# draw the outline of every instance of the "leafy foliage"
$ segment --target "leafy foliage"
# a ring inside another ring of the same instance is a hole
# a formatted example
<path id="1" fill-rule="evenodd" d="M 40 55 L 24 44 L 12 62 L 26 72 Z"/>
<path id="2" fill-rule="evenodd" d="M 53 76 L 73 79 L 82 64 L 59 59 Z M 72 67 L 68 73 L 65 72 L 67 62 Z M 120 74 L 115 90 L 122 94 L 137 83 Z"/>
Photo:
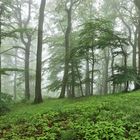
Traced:
<path id="1" fill-rule="evenodd" d="M 0 74 L 5 75 L 7 75 L 7 72 L 18 71 L 19 72 L 23 72 L 24 70 L 23 69 L 13 68 L 1 68 L 0 70 Z"/>
<path id="2" fill-rule="evenodd" d="M 48 100 L 42 104 L 38 105 L 39 106 L 20 104 L 16 105 L 12 112 L 4 116 L 0 117 L 0 138 L 7 139 L 35 139 L 62 140 L 73 140 L 80 139 L 78 140 L 100 139 L 104 140 L 112 139 L 116 140 L 121 139 L 139 139 L 139 128 L 140 114 L 138 113 L 140 110 L 140 105 L 139 100 L 140 94 L 137 92 L 132 94 L 131 93 L 123 95 L 124 94 L 116 95 L 112 96 L 96 97 L 79 98 L 74 100 L 62 99 L 64 100 Z M 133 106 L 137 104 L 137 108 Z"/>
<path id="3" fill-rule="evenodd" d="M 120 84 L 124 83 L 128 81 L 130 82 L 134 81 L 137 82 L 137 76 L 136 71 L 132 68 L 134 67 L 130 67 L 126 66 L 128 67 L 122 66 L 120 66 L 116 65 L 115 67 L 116 73 L 117 74 L 115 74 L 110 77 L 110 81 L 113 81 L 115 85 L 116 84 Z"/>
<path id="4" fill-rule="evenodd" d="M 0 93 L 0 115 L 2 115 L 6 113 L 6 112 L 10 110 L 9 107 L 10 103 L 12 103 L 12 96 L 8 95 L 10 94 Z"/>

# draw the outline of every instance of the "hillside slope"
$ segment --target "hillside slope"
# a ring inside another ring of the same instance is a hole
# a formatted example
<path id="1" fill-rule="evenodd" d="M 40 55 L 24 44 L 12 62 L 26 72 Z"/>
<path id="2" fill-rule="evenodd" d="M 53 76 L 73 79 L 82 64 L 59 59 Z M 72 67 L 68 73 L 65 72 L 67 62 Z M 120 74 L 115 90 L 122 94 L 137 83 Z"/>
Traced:
<path id="1" fill-rule="evenodd" d="M 112 140 L 134 139 L 132 140 L 140 139 L 140 92 L 132 92 L 134 93 L 120 94 L 116 95 L 100 96 L 80 98 L 74 99 L 60 99 L 62 100 L 55 99 L 51 99 L 44 101 L 44 103 L 38 105 L 34 105 L 28 104 L 29 105 L 21 104 L 17 104 L 13 107 L 11 112 L 4 116 L 0 116 L 0 139 L 3 140 L 48 140 Z"/>

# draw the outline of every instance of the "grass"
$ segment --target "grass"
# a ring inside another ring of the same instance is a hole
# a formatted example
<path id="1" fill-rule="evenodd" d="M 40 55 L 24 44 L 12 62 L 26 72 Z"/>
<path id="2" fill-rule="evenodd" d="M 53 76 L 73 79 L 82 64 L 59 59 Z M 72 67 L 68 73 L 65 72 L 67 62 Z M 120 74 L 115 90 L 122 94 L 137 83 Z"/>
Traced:
<path id="1" fill-rule="evenodd" d="M 130 139 L 131 140 L 140 139 L 140 91 L 124 94 L 119 94 L 103 96 L 97 96 L 80 98 L 72 99 L 50 99 L 46 100 L 41 104 L 36 105 L 28 103 L 28 104 L 21 103 L 15 104 L 12 108 L 10 112 L 5 115 L 0 117 L 0 139 L 3 140 L 21 140 L 31 140 L 41 140 L 39 139 L 46 140 L 44 139 L 51 140 L 109 140 L 113 139 L 114 140 L 126 140 Z"/>

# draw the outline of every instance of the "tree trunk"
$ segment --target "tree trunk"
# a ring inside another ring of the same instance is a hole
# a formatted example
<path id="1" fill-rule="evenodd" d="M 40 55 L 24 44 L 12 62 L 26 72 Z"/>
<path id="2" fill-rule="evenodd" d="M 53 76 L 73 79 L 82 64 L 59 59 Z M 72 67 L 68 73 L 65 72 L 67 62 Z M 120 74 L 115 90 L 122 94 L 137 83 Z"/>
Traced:
<path id="1" fill-rule="evenodd" d="M 30 52 L 31 42 L 31 38 L 32 34 L 27 31 L 23 32 L 24 31 L 20 32 L 20 35 L 21 41 L 25 47 L 25 61 L 24 66 L 25 70 L 24 74 L 25 82 L 25 100 L 30 100 L 30 86 L 29 81 L 30 77 L 29 72 L 29 64 Z M 22 12 L 21 5 L 17 5 L 17 7 L 21 7 L 15 12 L 19 12 L 15 14 L 17 14 L 17 16 L 18 24 L 19 28 L 24 29 L 24 28 L 28 28 L 28 25 L 30 21 L 31 17 L 31 0 L 26 1 L 28 2 L 28 15 L 26 20 L 24 22 L 22 19 L 22 14 L 21 10 Z"/>
<path id="2" fill-rule="evenodd" d="M 72 78 L 72 85 L 71 83 L 72 87 L 72 92 L 71 95 L 72 93 L 72 98 L 75 97 L 75 77 L 74 64 L 73 59 L 71 65 Z"/>
<path id="3" fill-rule="evenodd" d="M 80 85 L 81 95 L 84 96 L 82 85 L 81 77 L 80 76 L 80 72 L 79 72 L 77 64 L 76 65 L 76 69 L 79 80 L 80 83 L 79 87 Z"/>
<path id="4" fill-rule="evenodd" d="M 94 78 L 94 51 L 92 46 L 92 66 L 91 79 L 91 93 L 89 94 L 93 95 L 93 90 Z"/>
<path id="5" fill-rule="evenodd" d="M 137 29 L 136 29 L 134 37 L 134 42 L 133 49 L 133 53 L 132 62 L 133 68 L 135 71 L 136 74 L 137 72 L 137 58 L 136 60 L 137 56 L 137 43 L 138 45 L 137 40 L 137 33 L 138 35 Z M 137 90 L 137 82 L 134 81 L 134 90 Z"/>
<path id="6" fill-rule="evenodd" d="M 46 0 L 41 0 L 41 3 L 39 12 L 39 16 L 38 31 L 38 37 L 37 52 L 37 58 L 36 62 L 37 60 L 36 69 L 36 77 L 35 92 L 35 96 L 34 103 L 39 103 L 43 101 L 42 99 L 41 86 L 41 77 L 42 61 L 42 48 L 43 32 L 43 28 L 44 16 L 44 12 L 45 8 Z"/>
<path id="7" fill-rule="evenodd" d="M 1 25 L 0 25 L 0 53 L 1 53 Z M 1 73 L 0 73 L 0 94 L 1 94 L 2 90 L 1 90 Z M 1 54 L 0 54 L 0 69 L 1 69 Z M 0 23 L 1 24 L 1 23 Z"/>
<path id="8" fill-rule="evenodd" d="M 2 36 L 2 30 L 1 32 L 2 28 L 2 8 L 3 10 L 2 5 L 0 5 L 0 70 L 1 68 L 1 50 Z M 1 72 L 0 74 L 0 96 L 2 91 L 1 88 Z"/>
<path id="9" fill-rule="evenodd" d="M 135 86 L 135 90 L 139 90 L 140 88 L 140 1 L 138 0 L 134 0 L 134 3 L 138 9 L 138 14 L 139 18 L 138 23 L 139 23 L 138 28 L 138 70 L 137 75 L 138 73 L 138 80 L 137 78 L 138 81 L 136 85 Z"/>
<path id="10" fill-rule="evenodd" d="M 113 77 L 114 74 L 114 57 L 115 57 L 113 53 L 113 50 L 111 49 L 112 60 L 111 58 L 112 62 L 111 60 L 111 73 Z M 116 86 L 113 80 L 112 85 L 112 92 L 114 95 Z"/>
<path id="11" fill-rule="evenodd" d="M 137 81 L 138 81 L 135 85 L 135 90 L 139 90 L 140 88 L 140 19 L 139 21 L 139 25 L 138 38 L 138 69 L 137 76 L 138 74 Z"/>
<path id="12" fill-rule="evenodd" d="M 67 13 L 67 21 L 68 19 L 67 28 L 65 34 L 65 60 L 64 69 L 64 73 L 62 81 L 62 85 L 61 92 L 59 98 L 64 98 L 65 96 L 65 92 L 68 80 L 69 65 L 70 53 L 70 41 L 71 27 L 71 17 L 72 11 L 72 7 L 71 5 L 69 9 L 66 9 Z"/>
<path id="13" fill-rule="evenodd" d="M 17 72 L 15 70 L 14 75 L 14 99 L 16 102 L 17 96 Z M 15 49 L 15 68 L 17 68 L 17 56 L 16 58 L 17 54 L 17 49 Z"/>
<path id="14" fill-rule="evenodd" d="M 28 42 L 25 49 L 25 98 L 26 100 L 30 100 L 30 81 L 29 83 L 30 79 L 29 68 L 30 52 L 31 40 L 31 36 L 28 37 Z"/>
<path id="15" fill-rule="evenodd" d="M 84 79 L 86 79 L 85 83 L 86 81 L 85 86 L 85 95 L 88 96 L 90 95 L 90 79 L 89 75 L 90 77 L 89 72 L 89 62 L 87 58 L 86 60 L 86 78 Z"/>
<path id="16" fill-rule="evenodd" d="M 102 90 L 103 94 L 107 94 L 108 92 L 108 73 L 109 59 L 109 52 L 108 48 L 105 48 L 104 51 L 104 60 L 105 58 L 104 63 L 103 76 L 103 92 Z"/>

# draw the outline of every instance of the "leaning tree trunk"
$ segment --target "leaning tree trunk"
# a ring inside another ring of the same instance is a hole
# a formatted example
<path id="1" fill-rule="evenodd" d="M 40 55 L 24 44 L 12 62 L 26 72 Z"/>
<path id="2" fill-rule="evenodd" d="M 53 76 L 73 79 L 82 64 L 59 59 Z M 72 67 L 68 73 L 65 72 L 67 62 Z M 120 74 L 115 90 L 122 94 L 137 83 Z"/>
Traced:
<path id="1" fill-rule="evenodd" d="M 38 37 L 37 52 L 37 57 L 36 72 L 36 79 L 35 92 L 35 96 L 34 103 L 40 103 L 44 100 L 42 100 L 41 85 L 41 78 L 42 62 L 42 44 L 43 40 L 42 42 L 43 38 L 43 28 L 44 16 L 44 12 L 45 8 L 46 0 L 41 0 L 40 10 L 39 12 L 39 16 L 38 31 Z"/>

